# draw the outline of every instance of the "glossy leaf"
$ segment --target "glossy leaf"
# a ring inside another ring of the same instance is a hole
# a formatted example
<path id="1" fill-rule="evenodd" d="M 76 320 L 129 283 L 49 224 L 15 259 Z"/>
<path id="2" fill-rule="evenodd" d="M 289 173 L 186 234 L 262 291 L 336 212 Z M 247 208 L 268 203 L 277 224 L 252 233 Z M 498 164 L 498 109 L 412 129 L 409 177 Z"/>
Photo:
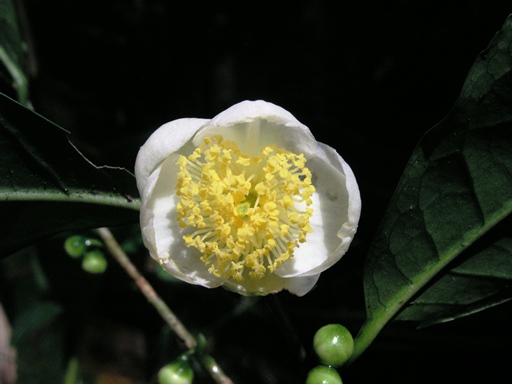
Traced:
<path id="1" fill-rule="evenodd" d="M 17 383 L 62 383 L 63 370 L 63 364 L 65 360 L 65 339 L 67 327 L 65 325 L 64 309 L 61 304 L 48 298 L 50 287 L 46 284 L 41 284 L 40 277 L 42 271 L 35 253 L 29 252 L 22 252 L 15 257 L 2 260 L 2 267 L 4 271 L 10 271 L 11 275 L 5 278 L 4 283 L 9 284 L 9 296 L 14 300 L 15 306 L 9 306 L 9 315 L 12 326 L 11 344 L 16 349 Z"/>
<path id="2" fill-rule="evenodd" d="M 508 219 L 503 221 L 503 230 L 499 228 L 493 228 L 490 234 L 476 243 L 473 247 L 477 247 L 480 242 L 488 243 L 488 247 L 476 252 L 467 251 L 468 255 L 460 255 L 464 260 L 443 274 L 437 281 L 426 289 L 398 315 L 396 319 L 417 321 L 421 327 L 452 320 L 468 315 L 507 301 L 512 297 L 512 292 L 509 287 L 512 280 L 512 237 L 503 236 L 504 231 L 509 231 L 511 223 Z M 494 239 L 494 231 L 498 236 L 498 240 Z"/>
<path id="3" fill-rule="evenodd" d="M 94 166 L 83 157 L 68 141 L 68 132 L 0 93 L 0 214 L 2 218 L 0 222 L 0 256 L 4 256 L 51 235 L 67 230 L 111 226 L 137 222 L 138 218 L 139 201 L 131 196 L 136 196 L 135 178 L 124 169 L 104 167 L 100 168 Z"/>
<path id="4" fill-rule="evenodd" d="M 509 17 L 501 30 L 476 60 L 467 78 L 456 104 L 447 117 L 427 133 L 415 150 L 405 170 L 372 245 L 365 270 L 365 293 L 367 308 L 367 319 L 356 340 L 355 358 L 366 348 L 383 326 L 405 307 L 398 319 L 414 320 L 424 325 L 445 321 L 478 311 L 511 298 L 511 292 L 506 287 L 512 275 L 510 245 L 511 238 L 510 225 L 499 224 L 511 214 L 512 207 L 512 19 Z"/>
<path id="5" fill-rule="evenodd" d="M 28 101 L 28 85 L 27 76 L 23 68 L 27 54 L 26 56 L 25 44 L 23 44 L 22 39 L 17 20 L 14 4 L 12 0 L 0 0 L 0 60 L 6 68 L 7 73 L 2 75 L 9 77 L 18 95 L 18 99 L 22 104 L 26 105 Z"/>

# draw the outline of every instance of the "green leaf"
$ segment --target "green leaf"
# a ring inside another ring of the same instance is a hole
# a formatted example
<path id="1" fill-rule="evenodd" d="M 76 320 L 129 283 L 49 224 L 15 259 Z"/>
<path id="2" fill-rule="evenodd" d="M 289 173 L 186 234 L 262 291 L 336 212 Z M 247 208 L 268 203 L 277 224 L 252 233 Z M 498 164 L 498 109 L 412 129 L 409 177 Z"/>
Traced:
<path id="1" fill-rule="evenodd" d="M 28 338 L 30 334 L 36 331 L 40 328 L 43 328 L 56 319 L 63 311 L 62 307 L 58 304 L 52 301 L 38 301 L 18 315 L 13 326 L 13 333 L 11 339 L 11 341 L 14 346 L 18 346 Z"/>
<path id="2" fill-rule="evenodd" d="M 418 321 L 422 326 L 452 319 L 475 312 L 510 299 L 512 292 L 507 288 L 512 278 L 510 216 L 512 204 L 512 19 L 510 16 L 501 30 L 476 60 L 467 78 L 457 102 L 447 117 L 427 133 L 414 151 L 395 192 L 369 252 L 364 279 L 367 319 L 356 339 L 354 359 L 364 350 L 387 322 L 394 318 L 404 306 L 408 306 L 397 318 Z"/>
<path id="3" fill-rule="evenodd" d="M 463 262 L 451 268 L 434 283 L 429 286 L 402 311 L 395 319 L 415 321 L 422 327 L 452 320 L 468 315 L 507 301 L 512 297 L 512 292 L 509 287 L 512 280 L 512 237 L 501 237 L 486 248 L 474 253 L 468 250 L 468 255 L 461 255 Z M 492 234 L 496 233 L 501 235 L 503 231 L 493 229 Z M 510 228 L 510 220 L 506 219 L 504 223 Z M 485 239 L 487 244 L 491 239 Z"/>
<path id="4" fill-rule="evenodd" d="M 4 65 L 13 84 L 13 86 L 18 94 L 18 99 L 22 104 L 27 105 L 28 101 L 28 86 L 27 75 L 23 69 L 26 58 L 26 45 L 23 43 L 18 25 L 15 9 L 12 0 L 0 0 L 0 60 Z"/>
<path id="5" fill-rule="evenodd" d="M 18 382 L 23 383 L 61 383 L 64 375 L 65 329 L 61 315 L 64 309 L 58 304 L 51 301 L 38 301 L 21 313 L 15 318 L 13 326 L 12 343 L 17 350 Z"/>
<path id="6" fill-rule="evenodd" d="M 119 225 L 137 222 L 140 202 L 131 196 L 136 196 L 135 178 L 130 173 L 123 169 L 107 167 L 96 168 L 82 156 L 68 141 L 68 132 L 0 93 L 0 214 L 2 218 L 0 222 L 0 256 L 6 256 L 26 246 L 62 231 Z"/>
<path id="7" fill-rule="evenodd" d="M 17 383 L 61 383 L 64 371 L 64 362 L 66 347 L 65 337 L 69 328 L 65 323 L 64 309 L 59 303 L 48 298 L 49 288 L 48 284 L 41 285 L 41 278 L 44 273 L 39 265 L 37 255 L 33 248 L 19 253 L 14 257 L 7 258 L 0 261 L 0 268 L 3 272 L 3 283 L 9 286 L 8 294 L 9 314 L 12 326 L 11 343 L 16 350 Z"/>

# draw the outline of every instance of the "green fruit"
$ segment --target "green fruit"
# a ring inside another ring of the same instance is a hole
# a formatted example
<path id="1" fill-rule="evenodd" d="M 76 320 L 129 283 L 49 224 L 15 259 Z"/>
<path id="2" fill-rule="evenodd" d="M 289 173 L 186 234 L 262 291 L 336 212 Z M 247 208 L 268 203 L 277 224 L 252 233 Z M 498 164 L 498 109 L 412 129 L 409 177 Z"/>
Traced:
<path id="1" fill-rule="evenodd" d="M 184 355 L 180 355 L 177 359 L 161 368 L 158 373 L 158 384 L 192 384 L 194 376 L 193 371 L 188 361 L 188 356 Z"/>
<path id="2" fill-rule="evenodd" d="M 87 238 L 85 241 L 85 245 L 88 247 L 103 247 L 103 244 L 100 240 L 92 238 Z"/>
<path id="3" fill-rule="evenodd" d="M 94 250 L 89 252 L 84 255 L 82 262 L 82 268 L 86 271 L 93 274 L 100 274 L 106 271 L 107 265 L 107 261 L 104 256 L 102 252 L 98 250 Z"/>
<path id="4" fill-rule="evenodd" d="M 86 242 L 86 238 L 82 236 L 78 235 L 74 235 L 67 238 L 64 243 L 64 248 L 67 254 L 73 258 L 77 258 L 83 255 L 87 248 Z"/>
<path id="5" fill-rule="evenodd" d="M 316 353 L 323 364 L 335 367 L 340 367 L 349 360 L 352 355 L 354 347 L 354 342 L 351 334 L 345 327 L 339 324 L 330 324 L 320 328 L 316 333 L 313 340 L 313 345 Z"/>
<path id="6" fill-rule="evenodd" d="M 319 365 L 309 371 L 306 381 L 306 384 L 342 384 L 342 380 L 340 376 L 336 370 L 331 367 L 323 366 Z"/>

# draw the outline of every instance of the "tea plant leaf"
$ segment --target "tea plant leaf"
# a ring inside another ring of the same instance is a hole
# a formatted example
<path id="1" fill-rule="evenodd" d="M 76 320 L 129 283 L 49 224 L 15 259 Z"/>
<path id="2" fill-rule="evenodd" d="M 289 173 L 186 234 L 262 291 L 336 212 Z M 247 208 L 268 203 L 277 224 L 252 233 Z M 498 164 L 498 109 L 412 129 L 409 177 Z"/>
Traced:
<path id="1" fill-rule="evenodd" d="M 138 218 L 139 200 L 131 196 L 137 196 L 134 177 L 124 169 L 97 168 L 83 158 L 68 141 L 68 132 L 9 98 L 0 94 L 0 214 L 2 218 L 0 222 L 0 256 L 5 256 L 47 237 L 65 230 L 111 226 L 137 222 Z"/>
<path id="2" fill-rule="evenodd" d="M 356 339 L 355 359 L 368 346 L 384 325 L 406 307 L 397 318 L 417 321 L 421 326 L 449 320 L 481 310 L 510 299 L 512 294 L 508 286 L 512 278 L 510 216 L 512 209 L 512 20 L 510 16 L 486 49 L 478 57 L 470 71 L 457 102 L 447 117 L 427 133 L 414 151 L 394 194 L 369 252 L 364 279 L 367 319 Z"/>
<path id="3" fill-rule="evenodd" d="M 11 82 L 18 95 L 18 99 L 22 104 L 26 105 L 28 101 L 28 86 L 27 75 L 23 69 L 26 57 L 26 46 L 23 42 L 18 24 L 14 5 L 12 0 L 0 0 L 0 60 L 6 68 L 7 73 L 2 75 L 10 77 Z"/>

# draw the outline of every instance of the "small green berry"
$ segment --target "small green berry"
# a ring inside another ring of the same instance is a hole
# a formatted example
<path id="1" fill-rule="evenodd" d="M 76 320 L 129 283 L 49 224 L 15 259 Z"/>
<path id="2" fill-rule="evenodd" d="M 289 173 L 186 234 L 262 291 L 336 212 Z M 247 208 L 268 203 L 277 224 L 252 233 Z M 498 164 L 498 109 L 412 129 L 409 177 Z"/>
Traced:
<path id="1" fill-rule="evenodd" d="M 313 340 L 313 345 L 316 353 L 323 364 L 335 367 L 340 367 L 349 360 L 352 355 L 354 347 L 354 342 L 352 336 L 347 328 L 339 324 L 330 324 L 320 328 L 316 333 Z"/>
<path id="2" fill-rule="evenodd" d="M 106 271 L 107 265 L 107 261 L 105 257 L 101 251 L 97 250 L 94 250 L 86 253 L 82 261 L 82 268 L 86 271 L 93 274 L 100 274 Z"/>
<path id="3" fill-rule="evenodd" d="M 188 361 L 188 356 L 184 355 L 180 355 L 177 359 L 161 368 L 158 373 L 158 384 L 192 384 L 194 376 L 193 371 Z"/>
<path id="4" fill-rule="evenodd" d="M 86 242 L 86 238 L 82 236 L 78 235 L 74 235 L 67 238 L 64 243 L 64 248 L 67 254 L 73 258 L 77 258 L 83 255 L 87 248 Z"/>
<path id="5" fill-rule="evenodd" d="M 94 238 L 87 238 L 85 241 L 85 245 L 88 247 L 103 247 L 103 243 L 99 240 Z"/>
<path id="6" fill-rule="evenodd" d="M 319 365 L 309 371 L 306 381 L 306 384 L 342 384 L 342 380 L 335 368 Z"/>

